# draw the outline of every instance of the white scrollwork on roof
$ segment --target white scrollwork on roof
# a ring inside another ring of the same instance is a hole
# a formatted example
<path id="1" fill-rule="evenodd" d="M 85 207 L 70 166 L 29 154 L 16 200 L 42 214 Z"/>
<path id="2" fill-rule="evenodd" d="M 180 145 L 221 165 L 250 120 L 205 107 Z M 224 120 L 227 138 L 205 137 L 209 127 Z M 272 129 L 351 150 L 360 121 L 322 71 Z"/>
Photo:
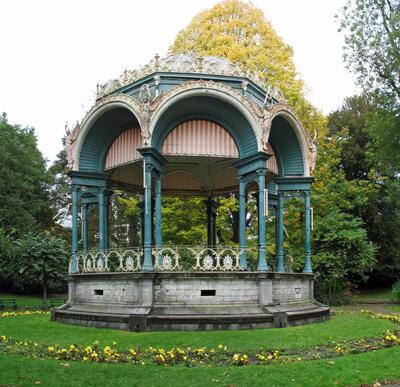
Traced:
<path id="1" fill-rule="evenodd" d="M 243 77 L 247 78 L 265 89 L 267 85 L 259 76 L 257 72 L 253 71 L 244 72 L 238 66 L 223 58 L 211 56 L 207 57 L 198 57 L 190 53 L 182 53 L 178 54 L 171 54 L 162 59 L 157 55 L 146 65 L 138 69 L 132 70 L 125 70 L 121 76 L 117 79 L 111 80 L 101 85 L 97 85 L 97 99 L 101 98 L 109 94 L 122 87 L 156 72 L 177 73 L 186 73 L 209 74 L 230 76 Z"/>

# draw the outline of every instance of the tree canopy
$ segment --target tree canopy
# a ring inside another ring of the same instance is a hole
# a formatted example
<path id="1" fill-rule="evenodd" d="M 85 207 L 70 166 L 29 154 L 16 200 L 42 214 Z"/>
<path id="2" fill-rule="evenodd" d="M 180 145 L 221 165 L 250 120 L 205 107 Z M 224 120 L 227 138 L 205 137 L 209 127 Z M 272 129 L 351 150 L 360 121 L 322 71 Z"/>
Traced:
<path id="1" fill-rule="evenodd" d="M 348 67 L 356 76 L 364 92 L 369 98 L 374 100 L 375 107 L 374 116 L 370 118 L 371 125 L 371 134 L 379 145 L 380 157 L 388 163 L 395 170 L 400 171 L 400 155 L 398 151 L 400 140 L 400 87 L 400 0 L 348 0 L 342 11 L 340 22 L 341 28 L 345 35 L 344 58 Z"/>
<path id="2" fill-rule="evenodd" d="M 293 101 L 299 97 L 304 83 L 298 77 L 293 60 L 293 50 L 277 34 L 270 23 L 264 17 L 262 11 L 251 4 L 235 0 L 228 0 L 217 4 L 210 9 L 201 12 L 195 16 L 186 28 L 179 32 L 170 49 L 174 53 L 191 51 L 201 56 L 218 56 L 226 58 L 232 62 L 237 64 L 245 71 L 258 71 L 261 78 L 266 79 L 274 86 L 279 87 L 289 100 Z"/>
<path id="3" fill-rule="evenodd" d="M 390 96 L 393 102 L 399 107 L 400 97 L 400 0 L 348 0 L 342 12 L 341 27 L 345 33 L 345 42 L 344 55 L 348 68 L 356 74 L 359 82 L 366 91 L 373 91 Z"/>
<path id="4" fill-rule="evenodd" d="M 12 125 L 8 123 L 6 115 L 4 113 L 0 120 L 0 226 L 8 232 L 14 231 L 17 235 L 22 235 L 27 232 L 46 229 L 52 225 L 52 211 L 49 206 L 49 188 L 52 182 L 52 176 L 46 169 L 46 162 L 37 147 L 37 139 L 33 128 L 22 128 L 17 125 Z"/>

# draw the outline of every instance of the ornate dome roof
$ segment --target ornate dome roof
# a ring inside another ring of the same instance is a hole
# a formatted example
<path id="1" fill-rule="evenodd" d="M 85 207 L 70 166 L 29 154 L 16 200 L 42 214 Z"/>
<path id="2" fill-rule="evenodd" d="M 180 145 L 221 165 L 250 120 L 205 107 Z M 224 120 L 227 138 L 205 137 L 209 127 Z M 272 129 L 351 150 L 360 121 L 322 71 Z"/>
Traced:
<path id="1" fill-rule="evenodd" d="M 265 90 L 269 87 L 259 76 L 257 72 L 244 72 L 236 65 L 223 58 L 211 56 L 207 57 L 198 57 L 191 53 L 182 53 L 178 54 L 171 54 L 161 59 L 158 53 L 148 64 L 138 69 L 132 70 L 125 70 L 123 74 L 118 78 L 97 86 L 97 98 L 100 98 L 111 93 L 120 88 L 130 84 L 151 74 L 160 72 L 169 73 L 185 73 L 208 74 L 246 78 L 257 84 L 257 85 Z"/>

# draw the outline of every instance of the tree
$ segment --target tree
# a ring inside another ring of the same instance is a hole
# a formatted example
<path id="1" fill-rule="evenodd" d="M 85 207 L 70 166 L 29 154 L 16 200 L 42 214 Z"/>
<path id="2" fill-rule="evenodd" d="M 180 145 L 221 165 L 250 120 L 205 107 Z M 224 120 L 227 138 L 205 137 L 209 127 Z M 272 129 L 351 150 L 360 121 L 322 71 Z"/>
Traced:
<path id="1" fill-rule="evenodd" d="M 4 228 L 6 232 L 15 231 L 16 235 L 22 235 L 26 232 L 45 229 L 51 226 L 53 214 L 48 204 L 48 189 L 51 183 L 51 176 L 46 170 L 45 161 L 37 147 L 37 140 L 33 128 L 22 128 L 18 126 L 9 124 L 5 114 L 0 119 L 0 226 Z"/>
<path id="2" fill-rule="evenodd" d="M 340 21 L 341 29 L 345 35 L 344 58 L 349 69 L 357 75 L 358 82 L 362 87 L 365 93 L 372 95 L 378 108 L 375 111 L 375 124 L 372 134 L 375 138 L 379 146 L 380 156 L 390 164 L 398 171 L 400 167 L 400 159 L 398 148 L 400 141 L 400 134 L 398 129 L 400 124 L 400 0 L 349 0 L 343 9 Z"/>
<path id="3" fill-rule="evenodd" d="M 56 219 L 59 225 L 65 225 L 68 223 L 71 211 L 70 210 L 71 197 L 70 190 L 70 179 L 67 174 L 69 170 L 68 165 L 67 157 L 65 149 L 63 149 L 57 154 L 57 158 L 49 168 L 49 172 L 53 178 L 52 184 L 49 191 L 49 198 L 51 207 L 57 215 Z M 65 145 L 65 136 L 62 141 L 63 145 Z"/>
<path id="4" fill-rule="evenodd" d="M 162 212 L 163 224 L 163 240 L 165 244 L 182 245 L 194 245 L 205 244 L 207 240 L 207 225 L 206 207 L 201 198 L 189 198 L 165 197 L 163 200 Z"/>
<path id="5" fill-rule="evenodd" d="M 400 248 L 400 238 L 395 230 L 400 227 L 400 204 L 398 200 L 398 193 L 400 189 L 400 182 L 398 177 L 381 157 L 380 149 L 376 139 L 373 135 L 377 108 L 373 100 L 366 95 L 349 97 L 344 101 L 343 106 L 329 116 L 329 131 L 332 136 L 341 137 L 342 141 L 340 160 L 340 164 L 348 181 L 356 187 L 358 194 L 355 198 L 350 213 L 362 219 L 368 233 L 368 237 L 377 247 L 377 263 L 372 277 L 381 281 L 392 280 L 398 276 L 400 267 L 398 252 Z"/>
<path id="6" fill-rule="evenodd" d="M 358 76 L 358 81 L 366 91 L 375 91 L 379 94 L 389 95 L 396 104 L 400 104 L 400 0 L 348 0 L 346 6 L 342 9 L 341 28 L 345 33 L 345 58 L 348 68 Z"/>
<path id="7" fill-rule="evenodd" d="M 2 276 L 9 285 L 11 289 L 22 292 L 33 291 L 41 289 L 43 296 L 43 306 L 46 307 L 48 290 L 64 290 L 66 283 L 66 278 L 68 270 L 68 258 L 65 241 L 46 232 L 39 234 L 28 233 L 23 237 L 12 242 L 12 246 L 7 256 L 3 256 L 2 267 Z M 2 238 L 0 233 L 0 243 Z"/>
<path id="8" fill-rule="evenodd" d="M 375 262 L 375 246 L 368 241 L 367 233 L 361 220 L 343 212 L 330 212 L 322 223 L 318 227 L 314 236 L 314 247 L 317 252 L 314 256 L 314 271 L 317 277 L 316 296 L 322 301 L 330 304 L 338 302 L 338 294 L 347 289 L 348 282 L 355 283 L 367 280 L 368 274 L 374 266 Z"/>
<path id="9" fill-rule="evenodd" d="M 300 97 L 303 83 L 297 76 L 292 57 L 293 53 L 292 49 L 276 34 L 270 22 L 266 21 L 262 12 L 251 4 L 236 0 L 228 0 L 217 4 L 212 8 L 201 12 L 195 16 L 186 28 L 179 32 L 169 51 L 176 53 L 191 51 L 201 56 L 217 56 L 226 58 L 232 62 L 237 64 L 245 71 L 258 71 L 260 78 L 268 81 L 274 86 L 278 87 L 292 103 Z"/>

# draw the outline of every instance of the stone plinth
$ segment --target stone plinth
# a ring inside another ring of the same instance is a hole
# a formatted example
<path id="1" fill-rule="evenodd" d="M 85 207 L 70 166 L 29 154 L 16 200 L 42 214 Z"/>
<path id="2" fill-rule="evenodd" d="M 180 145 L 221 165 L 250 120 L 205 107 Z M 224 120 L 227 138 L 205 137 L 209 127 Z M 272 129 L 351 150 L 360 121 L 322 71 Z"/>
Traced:
<path id="1" fill-rule="evenodd" d="M 105 327 L 137 331 L 176 330 L 244 329 L 305 324 L 311 322 L 323 321 L 329 318 L 329 308 L 315 301 L 313 297 L 313 275 L 300 273 L 245 272 L 140 272 L 138 273 L 93 273 L 71 275 L 69 283 L 69 299 L 66 305 L 53 309 L 52 318 L 56 321 L 72 324 L 99 327 Z"/>

